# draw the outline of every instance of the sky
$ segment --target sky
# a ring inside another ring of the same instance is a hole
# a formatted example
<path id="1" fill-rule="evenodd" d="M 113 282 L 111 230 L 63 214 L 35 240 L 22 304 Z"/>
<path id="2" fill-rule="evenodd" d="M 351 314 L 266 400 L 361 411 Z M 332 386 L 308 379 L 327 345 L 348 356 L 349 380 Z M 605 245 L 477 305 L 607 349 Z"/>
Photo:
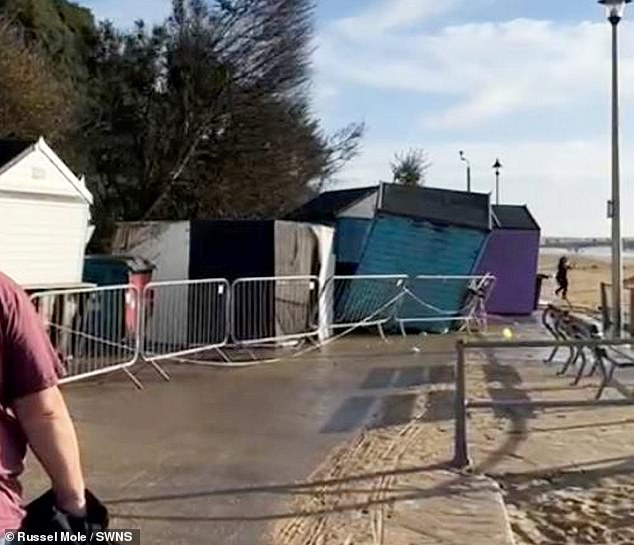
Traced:
<path id="1" fill-rule="evenodd" d="M 462 149 L 472 164 L 473 191 L 494 192 L 495 179 L 492 165 L 498 157 L 503 165 L 501 176 L 501 199 L 506 204 L 528 204 L 546 236 L 608 236 L 611 230 L 605 207 L 611 193 L 610 110 L 610 28 L 602 8 L 593 0 L 318 0 L 316 47 L 314 57 L 313 109 L 328 132 L 359 120 L 367 125 L 360 155 L 338 174 L 331 188 L 374 185 L 377 181 L 391 179 L 390 165 L 395 153 L 424 147 L 432 164 L 428 174 L 428 186 L 461 189 L 466 187 L 465 166 L 458 156 Z M 624 234 L 634 237 L 634 24 L 629 24 L 627 12 L 621 30 L 621 125 L 622 209 Z M 110 18 L 122 27 L 139 18 L 158 22 L 169 10 L 169 0 L 83 0 L 99 18 Z M 634 20 L 634 8 L 630 7 L 629 16 Z"/>

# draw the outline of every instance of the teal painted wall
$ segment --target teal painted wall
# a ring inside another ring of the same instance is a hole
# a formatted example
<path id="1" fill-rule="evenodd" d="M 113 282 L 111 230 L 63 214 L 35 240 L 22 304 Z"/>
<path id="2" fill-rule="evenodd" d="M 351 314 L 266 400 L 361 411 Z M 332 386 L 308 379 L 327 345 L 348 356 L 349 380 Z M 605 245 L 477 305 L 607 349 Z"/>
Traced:
<path id="1" fill-rule="evenodd" d="M 352 218 L 338 218 L 336 223 L 335 250 L 338 262 L 351 263 L 359 263 L 361 258 L 366 239 L 372 224 L 372 220 L 368 219 Z"/>
<path id="2" fill-rule="evenodd" d="M 382 274 L 433 275 L 470 275 L 474 269 L 488 233 L 479 230 L 460 227 L 435 225 L 429 222 L 394 216 L 378 216 L 373 223 L 366 241 L 357 275 Z M 442 317 L 455 314 L 463 304 L 466 292 L 467 282 L 460 280 L 435 281 L 423 280 L 410 284 L 410 289 L 422 303 L 409 297 L 405 298 L 399 309 L 399 316 L 403 318 L 435 318 L 434 322 L 419 322 L 410 324 L 418 330 L 438 331 L 451 327 L 452 323 Z M 363 305 L 364 289 L 351 287 L 347 305 Z"/>

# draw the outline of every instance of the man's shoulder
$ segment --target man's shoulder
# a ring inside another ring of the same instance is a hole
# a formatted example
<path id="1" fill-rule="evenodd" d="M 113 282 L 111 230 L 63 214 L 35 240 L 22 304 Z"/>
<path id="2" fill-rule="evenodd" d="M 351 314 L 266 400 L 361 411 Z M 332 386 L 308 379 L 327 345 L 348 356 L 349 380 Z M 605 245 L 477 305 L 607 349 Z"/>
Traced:
<path id="1" fill-rule="evenodd" d="M 13 302 L 22 295 L 24 295 L 23 289 L 11 278 L 4 273 L 0 272 L 0 303 L 5 303 L 5 304 Z"/>

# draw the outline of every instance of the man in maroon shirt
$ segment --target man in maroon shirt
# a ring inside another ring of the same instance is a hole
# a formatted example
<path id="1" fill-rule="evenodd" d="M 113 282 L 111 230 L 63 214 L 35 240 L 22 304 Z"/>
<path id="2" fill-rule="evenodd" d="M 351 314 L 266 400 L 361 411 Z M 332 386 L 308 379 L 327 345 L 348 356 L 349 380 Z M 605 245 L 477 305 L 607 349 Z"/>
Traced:
<path id="1" fill-rule="evenodd" d="M 23 519 L 22 492 L 18 479 L 21 474 L 28 444 L 50 477 L 58 508 L 79 518 L 85 514 L 85 488 L 76 433 L 63 398 L 57 385 L 60 368 L 59 360 L 50 342 L 40 319 L 24 291 L 8 278 L 0 273 L 0 537 L 6 530 L 19 528 Z"/>

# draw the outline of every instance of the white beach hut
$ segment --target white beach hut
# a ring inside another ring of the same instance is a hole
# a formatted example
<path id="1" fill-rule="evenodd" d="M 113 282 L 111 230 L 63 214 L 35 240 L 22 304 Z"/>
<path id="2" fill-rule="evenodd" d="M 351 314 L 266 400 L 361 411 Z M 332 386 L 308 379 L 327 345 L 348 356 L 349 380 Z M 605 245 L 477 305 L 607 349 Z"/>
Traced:
<path id="1" fill-rule="evenodd" d="M 83 180 L 74 175 L 42 138 L 36 141 L 0 140 L 0 271 L 10 276 L 24 287 L 31 290 L 42 289 L 68 288 L 81 283 L 85 248 L 92 232 L 90 224 L 90 209 L 93 199 Z"/>

